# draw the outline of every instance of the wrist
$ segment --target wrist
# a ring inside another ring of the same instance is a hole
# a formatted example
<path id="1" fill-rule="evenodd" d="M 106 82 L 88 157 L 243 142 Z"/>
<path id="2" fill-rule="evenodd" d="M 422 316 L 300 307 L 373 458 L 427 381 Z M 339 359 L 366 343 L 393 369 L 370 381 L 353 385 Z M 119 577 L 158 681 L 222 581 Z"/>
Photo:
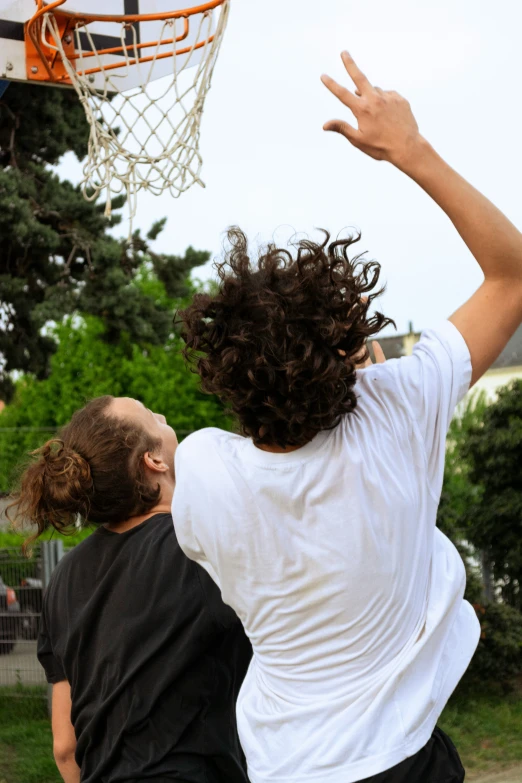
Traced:
<path id="1" fill-rule="evenodd" d="M 411 140 L 400 150 L 390 156 L 390 162 L 401 171 L 416 180 L 416 175 L 420 172 L 425 164 L 437 156 L 437 154 L 434 149 L 424 137 L 419 134 Z"/>

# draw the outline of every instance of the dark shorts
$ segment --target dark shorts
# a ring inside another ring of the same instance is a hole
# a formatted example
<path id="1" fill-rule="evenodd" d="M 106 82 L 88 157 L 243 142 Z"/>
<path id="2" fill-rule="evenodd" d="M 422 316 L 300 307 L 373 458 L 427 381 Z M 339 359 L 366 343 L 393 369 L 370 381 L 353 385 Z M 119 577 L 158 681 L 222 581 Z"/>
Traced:
<path id="1" fill-rule="evenodd" d="M 359 783 L 463 783 L 465 776 L 465 771 L 457 751 L 450 738 L 440 729 L 436 728 L 428 743 L 417 753 L 389 770 L 366 779 Z"/>

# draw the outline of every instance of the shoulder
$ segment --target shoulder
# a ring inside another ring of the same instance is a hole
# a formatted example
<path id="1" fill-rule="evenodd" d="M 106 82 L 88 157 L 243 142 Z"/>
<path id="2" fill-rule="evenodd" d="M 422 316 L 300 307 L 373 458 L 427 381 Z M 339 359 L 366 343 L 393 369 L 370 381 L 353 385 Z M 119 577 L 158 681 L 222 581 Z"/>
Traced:
<path id="1" fill-rule="evenodd" d="M 184 439 L 178 446 L 178 450 L 183 451 L 189 450 L 194 446 L 203 443 L 211 443 L 219 439 L 222 434 L 227 435 L 228 433 L 218 428 L 204 428 L 193 432 Z"/>
<path id="2" fill-rule="evenodd" d="M 207 428 L 193 433 L 178 446 L 175 456 L 176 487 L 172 507 L 176 530 L 178 530 L 182 507 L 193 508 L 195 503 L 207 503 L 210 496 L 214 493 L 220 498 L 224 487 L 230 483 L 228 474 L 230 465 L 240 453 L 246 438 L 215 428 Z M 203 491 L 199 492 L 200 487 Z"/>
<path id="3" fill-rule="evenodd" d="M 96 550 L 98 545 L 96 531 L 95 531 L 80 543 L 69 548 L 58 562 L 51 575 L 47 586 L 44 593 L 44 604 L 46 608 L 55 607 L 60 601 L 60 596 L 70 588 L 70 582 L 78 572 L 80 563 L 84 564 L 86 560 L 91 562 L 97 558 Z"/>
<path id="4" fill-rule="evenodd" d="M 412 355 L 388 360 L 382 364 L 377 364 L 359 371 L 357 375 L 357 390 L 364 395 L 378 390 L 386 391 L 399 396 L 427 376 L 444 373 L 453 366 L 463 365 L 464 369 L 470 365 L 470 354 L 464 339 L 456 327 L 450 321 L 445 320 L 431 328 L 424 330 L 413 348 Z"/>
<path id="5" fill-rule="evenodd" d="M 193 447 L 194 445 L 209 444 L 216 444 L 228 442 L 229 440 L 241 439 L 241 437 L 233 433 L 214 427 L 203 428 L 192 433 L 181 442 L 178 448 L 184 450 Z"/>
<path id="6" fill-rule="evenodd" d="M 68 577 L 70 573 L 75 571 L 79 562 L 91 557 L 95 557 L 100 543 L 100 538 L 95 529 L 89 536 L 79 543 L 67 549 L 53 571 L 49 584 L 49 588 L 56 582 Z"/>
<path id="7" fill-rule="evenodd" d="M 204 428 L 193 433 L 183 440 L 177 449 L 175 458 L 177 463 L 181 460 L 185 463 L 193 459 L 200 461 L 210 459 L 218 453 L 225 453 L 234 449 L 239 442 L 245 441 L 241 436 L 216 428 Z"/>
<path id="8" fill-rule="evenodd" d="M 99 539 L 98 530 L 94 529 L 91 534 L 79 543 L 67 548 L 64 554 L 53 573 L 57 573 L 74 568 L 78 561 L 88 556 L 96 550 L 99 544 Z M 64 545 L 67 546 L 67 540 Z"/>
<path id="9" fill-rule="evenodd" d="M 421 334 L 421 338 L 414 348 L 414 352 L 420 348 L 431 348 L 434 350 L 442 350 L 451 355 L 456 355 L 465 358 L 469 358 L 469 350 L 465 341 L 462 335 L 455 325 L 450 320 L 443 320 L 431 328 L 427 329 Z"/>

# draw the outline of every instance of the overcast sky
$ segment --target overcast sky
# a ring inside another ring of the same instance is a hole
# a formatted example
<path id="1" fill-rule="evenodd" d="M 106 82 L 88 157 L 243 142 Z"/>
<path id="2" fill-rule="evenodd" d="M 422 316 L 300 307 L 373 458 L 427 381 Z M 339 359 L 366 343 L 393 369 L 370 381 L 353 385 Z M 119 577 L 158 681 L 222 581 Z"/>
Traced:
<path id="1" fill-rule="evenodd" d="M 232 0 L 230 20 L 202 121 L 205 190 L 195 186 L 178 200 L 142 195 L 136 225 L 146 229 L 156 217 L 168 216 L 168 226 L 155 245 L 159 251 L 182 252 L 188 244 L 219 254 L 224 228 L 238 223 L 254 241 L 284 240 L 295 231 L 313 234 L 315 226 L 328 228 L 334 235 L 350 225 L 362 229 L 362 247 L 381 264 L 389 288 L 381 303 L 385 313 L 396 319 L 399 330 L 405 330 L 410 319 L 419 330 L 448 315 L 477 287 L 481 279 L 478 267 L 443 213 L 417 186 L 389 165 L 368 159 L 342 138 L 322 132 L 322 122 L 340 115 L 340 107 L 319 81 L 322 71 L 343 80 L 340 50 L 348 49 L 371 80 L 384 89 L 396 89 L 410 100 L 423 134 L 450 163 L 497 204 L 518 226 L 522 228 L 522 84 L 522 2 L 515 0 L 314 0 Z"/>

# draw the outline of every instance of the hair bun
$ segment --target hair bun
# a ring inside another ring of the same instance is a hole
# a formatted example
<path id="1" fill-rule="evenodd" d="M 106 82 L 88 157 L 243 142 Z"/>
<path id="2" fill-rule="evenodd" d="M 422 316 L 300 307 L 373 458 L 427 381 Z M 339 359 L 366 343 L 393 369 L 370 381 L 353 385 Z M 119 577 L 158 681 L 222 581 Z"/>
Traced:
<path id="1" fill-rule="evenodd" d="M 31 453 L 33 460 L 23 474 L 19 491 L 13 495 L 13 501 L 7 508 L 8 517 L 16 526 L 22 529 L 31 523 L 36 526 L 37 532 L 24 543 L 24 551 L 28 552 L 28 545 L 47 528 L 53 527 L 59 532 L 67 532 L 76 522 L 79 516 L 84 518 L 88 517 L 93 489 L 93 481 L 89 463 L 78 453 L 66 445 L 63 440 L 56 438 L 46 442 L 43 446 Z"/>
<path id="2" fill-rule="evenodd" d="M 57 478 L 61 477 L 82 484 L 84 491 L 89 491 L 92 487 L 92 478 L 89 463 L 79 454 L 65 445 L 61 439 L 56 438 L 47 442 L 42 448 L 40 452 L 45 464 L 46 469 Z"/>
<path id="3" fill-rule="evenodd" d="M 65 514 L 77 514 L 86 515 L 89 505 L 89 496 L 93 489 L 93 481 L 89 464 L 82 456 L 68 446 L 60 439 L 56 438 L 49 441 L 36 453 L 40 458 L 43 469 L 42 479 L 46 489 L 46 495 L 49 508 Z"/>

